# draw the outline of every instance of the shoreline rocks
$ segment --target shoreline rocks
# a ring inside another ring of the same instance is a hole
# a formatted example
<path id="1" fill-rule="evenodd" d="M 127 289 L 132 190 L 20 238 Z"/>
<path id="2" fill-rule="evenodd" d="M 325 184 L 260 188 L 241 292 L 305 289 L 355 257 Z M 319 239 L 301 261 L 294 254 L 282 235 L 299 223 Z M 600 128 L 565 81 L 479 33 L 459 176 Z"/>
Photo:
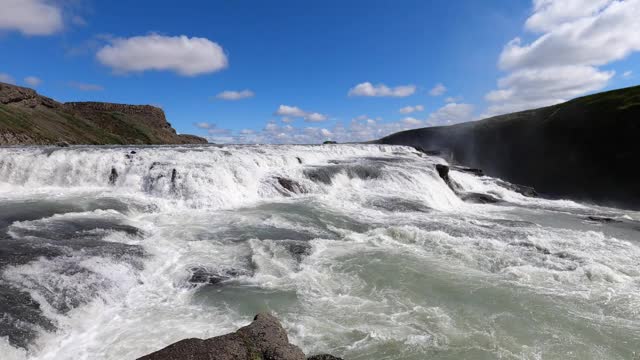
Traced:
<path id="1" fill-rule="evenodd" d="M 262 313 L 255 316 L 252 323 L 232 333 L 203 340 L 194 338 L 182 340 L 153 353 L 141 357 L 137 360 L 181 360 L 185 359 L 196 360 L 305 360 L 306 356 L 299 347 L 289 343 L 288 336 L 278 319 L 268 313 Z M 343 360 L 329 355 L 315 355 L 307 359 L 322 360 Z"/>

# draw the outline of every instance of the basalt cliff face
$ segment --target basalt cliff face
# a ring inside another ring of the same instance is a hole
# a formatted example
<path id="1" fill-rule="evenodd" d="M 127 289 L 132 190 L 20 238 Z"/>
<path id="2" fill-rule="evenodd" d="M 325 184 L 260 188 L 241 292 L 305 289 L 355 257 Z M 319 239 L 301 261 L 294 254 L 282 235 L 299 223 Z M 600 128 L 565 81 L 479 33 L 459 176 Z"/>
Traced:
<path id="1" fill-rule="evenodd" d="M 206 139 L 191 135 L 178 135 L 166 119 L 164 112 L 156 107 L 145 105 L 130 105 L 92 102 L 81 102 L 61 103 L 40 95 L 32 89 L 0 83 L 0 145 L 46 145 L 59 143 L 100 145 L 107 144 L 192 144 L 207 143 Z"/>
<path id="2" fill-rule="evenodd" d="M 489 118 L 484 120 L 448 126 L 417 129 L 397 133 L 378 140 L 377 143 L 415 146 L 429 153 L 440 153 L 455 163 L 482 169 L 488 174 L 515 183 L 531 186 L 544 195 L 586 201 L 613 206 L 640 209 L 640 187 L 638 183 L 640 172 L 638 161 L 640 157 L 640 86 L 628 88 L 583 97 L 558 105 Z"/>

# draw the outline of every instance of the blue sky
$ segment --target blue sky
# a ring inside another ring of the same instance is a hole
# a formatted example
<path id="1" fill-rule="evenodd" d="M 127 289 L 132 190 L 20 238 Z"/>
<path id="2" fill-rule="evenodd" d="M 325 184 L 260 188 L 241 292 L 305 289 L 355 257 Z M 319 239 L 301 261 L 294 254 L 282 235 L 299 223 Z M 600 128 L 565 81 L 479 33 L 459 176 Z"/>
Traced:
<path id="1" fill-rule="evenodd" d="M 548 105 L 592 92 L 637 84 L 639 79 L 640 19 L 640 0 L 511 0 L 507 1 L 341 0 L 254 0 L 174 1 L 22 0 L 0 0 L 0 80 L 37 88 L 39 92 L 63 102 L 85 100 L 157 105 L 163 108 L 177 131 L 207 136 L 215 142 L 315 142 L 330 139 L 341 141 L 368 140 L 407 128 L 449 124 L 527 108 Z"/>

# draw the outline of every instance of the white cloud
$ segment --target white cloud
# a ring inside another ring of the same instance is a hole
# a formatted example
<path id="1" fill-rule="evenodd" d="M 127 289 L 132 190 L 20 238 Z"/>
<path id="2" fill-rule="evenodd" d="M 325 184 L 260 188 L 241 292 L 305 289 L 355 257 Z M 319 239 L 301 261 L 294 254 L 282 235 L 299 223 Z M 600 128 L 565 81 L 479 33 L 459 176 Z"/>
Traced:
<path id="1" fill-rule="evenodd" d="M 357 85 L 349 91 L 348 95 L 351 96 L 378 97 L 407 97 L 413 95 L 417 88 L 413 85 L 398 86 L 391 88 L 383 84 L 374 85 L 370 82 L 366 82 Z"/>
<path id="2" fill-rule="evenodd" d="M 623 78 L 630 78 L 633 74 L 633 72 L 631 71 L 625 71 L 622 75 Z"/>
<path id="3" fill-rule="evenodd" d="M 110 44 L 100 49 L 96 55 L 99 62 L 110 67 L 117 73 L 141 72 L 149 70 L 164 71 L 173 71 L 184 76 L 193 76 L 220 71 L 228 66 L 228 59 L 222 47 L 216 43 L 204 38 L 181 36 L 172 37 L 155 34 L 144 36 L 139 36 L 128 38 L 117 38 L 109 40 Z"/>
<path id="4" fill-rule="evenodd" d="M 402 114 L 408 114 L 416 112 L 424 111 L 424 106 L 422 105 L 418 105 L 414 106 L 407 106 L 400 109 L 399 112 Z"/>
<path id="5" fill-rule="evenodd" d="M 217 97 L 216 98 L 224 100 L 234 101 L 244 99 L 251 98 L 255 96 L 255 94 L 253 91 L 246 89 L 248 90 L 236 91 L 224 91 L 215 96 Z"/>
<path id="6" fill-rule="evenodd" d="M 609 4 L 613 0 L 591 0 L 587 1 L 581 0 L 564 0 L 560 1 L 554 0 L 534 0 L 534 14 L 527 20 L 525 25 L 527 29 L 537 32 L 547 32 L 570 21 L 585 17 L 599 11 L 605 6 Z"/>
<path id="7" fill-rule="evenodd" d="M 205 122 L 197 122 L 199 123 L 194 123 L 194 126 L 200 129 L 211 129 L 216 127 L 216 125 L 211 123 Z"/>
<path id="8" fill-rule="evenodd" d="M 306 112 L 299 108 L 294 106 L 282 105 L 281 104 L 277 110 L 276 109 L 275 115 L 283 116 L 288 117 L 304 117 L 306 114 Z"/>
<path id="9" fill-rule="evenodd" d="M 16 30 L 26 35 L 50 35 L 63 29 L 63 21 L 62 10 L 58 7 L 49 3 L 48 1 L 40 0 L 0 0 L 0 29 L 12 30 Z"/>
<path id="10" fill-rule="evenodd" d="M 327 137 L 331 137 L 333 134 L 332 132 L 327 129 L 324 128 L 320 130 L 320 132 L 323 136 Z"/>
<path id="11" fill-rule="evenodd" d="M 293 122 L 292 118 L 303 118 L 307 122 L 321 122 L 327 120 L 327 116 L 323 114 L 316 112 L 307 112 L 296 106 L 280 105 L 278 109 L 276 110 L 275 115 L 284 117 L 281 120 L 286 123 L 290 123 Z"/>
<path id="12" fill-rule="evenodd" d="M 24 79 L 24 82 L 28 85 L 32 87 L 36 87 L 42 83 L 42 81 L 40 78 L 33 76 L 29 76 Z"/>
<path id="13" fill-rule="evenodd" d="M 440 96 L 444 94 L 447 90 L 447 89 L 443 84 L 439 83 L 438 83 L 430 90 L 429 94 L 432 96 Z"/>
<path id="14" fill-rule="evenodd" d="M 321 122 L 327 120 L 327 118 L 325 115 L 318 113 L 310 113 L 305 117 L 305 121 L 310 122 Z"/>
<path id="15" fill-rule="evenodd" d="M 439 109 L 430 115 L 427 119 L 427 123 L 432 126 L 436 126 L 449 125 L 473 120 L 473 116 L 474 106 L 470 104 L 449 103 Z"/>
<path id="16" fill-rule="evenodd" d="M 518 37 L 507 44 L 500 55 L 499 67 L 511 73 L 498 81 L 498 89 L 490 92 L 485 96 L 491 103 L 486 115 L 492 115 L 535 107 L 551 105 L 568 100 L 573 97 L 604 88 L 615 73 L 599 69 L 599 67 L 624 58 L 633 53 L 640 50 L 640 5 L 640 0 L 534 0 L 534 11 L 525 24 L 527 30 L 541 34 L 531 43 L 525 43 Z"/>
<path id="17" fill-rule="evenodd" d="M 70 82 L 69 85 L 70 86 L 79 90 L 84 91 L 103 91 L 104 87 L 100 85 L 94 84 L 85 83 L 77 82 Z"/>
<path id="18" fill-rule="evenodd" d="M 588 92 L 600 89 L 614 76 L 615 72 L 603 72 L 588 66 L 560 66 L 562 67 L 538 68 L 527 68 L 512 73 L 498 81 L 498 90 L 491 91 L 486 95 L 486 99 L 493 104 L 488 108 L 487 116 L 545 106 L 556 103 L 560 103 Z"/>
<path id="19" fill-rule="evenodd" d="M 449 103 L 460 102 L 463 98 L 461 96 L 458 96 L 454 97 L 448 97 L 445 99 L 445 103 Z"/>
<path id="20" fill-rule="evenodd" d="M 231 135 L 227 134 L 223 136 L 209 137 L 210 141 L 218 143 L 236 143 L 317 144 L 329 139 L 342 143 L 349 142 L 357 142 L 375 140 L 396 132 L 432 125 L 445 125 L 472 120 L 473 112 L 473 106 L 468 104 L 454 104 L 448 104 L 431 114 L 426 120 L 409 117 L 396 121 L 384 122 L 382 118 L 375 118 L 365 115 L 358 116 L 346 124 L 338 122 L 331 127 L 318 127 L 314 126 L 296 127 L 289 124 L 282 125 L 275 121 L 269 121 L 261 131 L 246 129 Z M 300 109 L 295 107 L 286 107 L 288 113 L 299 113 L 294 109 Z"/>
<path id="21" fill-rule="evenodd" d="M 16 83 L 14 78 L 8 74 L 4 73 L 0 73 L 0 82 L 2 82 L 10 84 L 14 84 Z"/>
<path id="22" fill-rule="evenodd" d="M 412 117 L 407 117 L 402 120 L 402 123 L 408 126 L 419 126 L 423 124 L 423 121 L 417 119 Z"/>

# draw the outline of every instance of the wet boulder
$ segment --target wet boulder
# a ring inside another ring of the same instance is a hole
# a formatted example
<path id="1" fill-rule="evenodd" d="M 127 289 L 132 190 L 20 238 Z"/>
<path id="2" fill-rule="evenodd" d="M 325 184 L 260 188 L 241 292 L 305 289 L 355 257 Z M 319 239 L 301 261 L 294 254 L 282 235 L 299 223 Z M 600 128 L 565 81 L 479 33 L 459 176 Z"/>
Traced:
<path id="1" fill-rule="evenodd" d="M 601 223 L 622 223 L 623 221 L 608 217 L 596 216 L 588 216 L 586 219 L 589 221 Z"/>
<path id="2" fill-rule="evenodd" d="M 454 193 L 458 194 L 462 189 L 462 187 L 450 178 L 449 174 L 450 170 L 450 167 L 446 165 L 441 164 L 437 164 L 436 166 L 436 170 L 441 179 L 449 186 Z"/>
<path id="3" fill-rule="evenodd" d="M 211 269 L 204 267 L 200 266 L 198 267 L 193 267 L 189 269 L 190 275 L 188 282 L 191 284 L 197 285 L 201 284 L 206 285 L 216 285 L 220 284 L 225 281 L 227 281 L 240 276 L 247 275 L 247 271 L 236 269 L 225 269 L 217 270 Z"/>
<path id="4" fill-rule="evenodd" d="M 503 187 L 527 197 L 539 197 L 539 195 L 535 189 L 531 187 L 515 184 L 500 180 L 498 180 L 497 184 Z"/>
<path id="5" fill-rule="evenodd" d="M 301 184 L 294 180 L 282 177 L 276 177 L 276 180 L 280 187 L 278 190 L 284 195 L 290 195 L 291 193 L 296 194 L 302 194 L 307 192 L 305 188 Z"/>
<path id="6" fill-rule="evenodd" d="M 305 355 L 301 349 L 289 342 L 287 333 L 278 320 L 270 314 L 263 313 L 257 315 L 251 324 L 240 329 L 236 332 L 204 340 L 195 338 L 182 340 L 154 353 L 139 358 L 139 360 L 180 360 L 184 359 L 197 360 L 254 360 L 258 359 L 271 360 L 305 360 Z"/>
<path id="7" fill-rule="evenodd" d="M 499 199 L 487 194 L 471 192 L 464 193 L 460 193 L 459 196 L 463 201 L 471 203 L 482 204 L 492 204 L 501 202 L 503 201 Z"/>
<path id="8" fill-rule="evenodd" d="M 477 176 L 484 176 L 484 171 L 480 169 L 473 168 L 461 166 L 453 166 L 452 169 L 458 171 L 468 173 Z"/>
<path id="9" fill-rule="evenodd" d="M 304 241 L 291 240 L 287 240 L 283 242 L 285 247 L 292 256 L 298 263 L 302 261 L 304 257 L 309 256 L 311 253 L 312 247 L 308 242 Z"/>
<path id="10" fill-rule="evenodd" d="M 340 358 L 330 355 L 326 354 L 322 354 L 320 355 L 315 355 L 307 358 L 307 360 L 342 360 L 344 359 Z"/>
<path id="11" fill-rule="evenodd" d="M 115 185 L 116 182 L 119 176 L 119 175 L 116 169 L 114 168 L 112 168 L 109 177 L 109 184 L 111 185 Z"/>

